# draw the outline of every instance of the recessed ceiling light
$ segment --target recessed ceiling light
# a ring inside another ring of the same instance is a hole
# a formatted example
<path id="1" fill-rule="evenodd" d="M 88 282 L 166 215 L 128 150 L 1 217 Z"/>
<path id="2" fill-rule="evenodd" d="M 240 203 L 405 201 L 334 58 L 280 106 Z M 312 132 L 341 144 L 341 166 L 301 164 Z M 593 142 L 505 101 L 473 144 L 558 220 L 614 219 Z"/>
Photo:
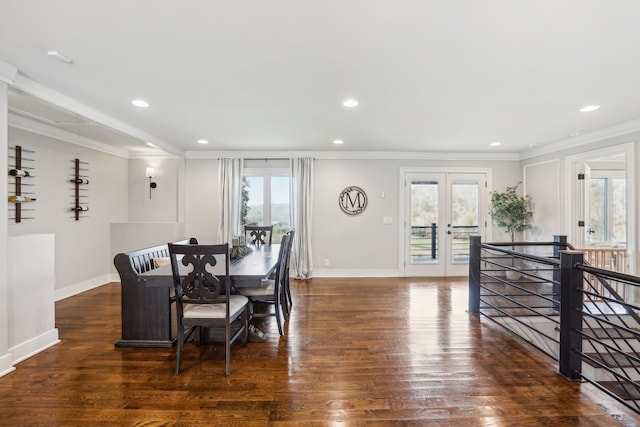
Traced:
<path id="1" fill-rule="evenodd" d="M 353 108 L 357 106 L 359 104 L 357 100 L 350 98 L 348 99 L 347 99 L 343 102 L 343 106 L 347 107 L 348 108 Z"/>
<path id="2" fill-rule="evenodd" d="M 71 64 L 72 62 L 73 61 L 69 58 L 63 55 L 59 52 L 55 50 L 48 50 L 47 52 L 47 56 L 48 55 L 55 58 L 60 60 L 68 64 Z"/>
<path id="3" fill-rule="evenodd" d="M 337 139 L 332 142 L 337 145 L 343 144 L 344 141 L 339 139 Z"/>
<path id="4" fill-rule="evenodd" d="M 144 108 L 149 107 L 149 103 L 142 99 L 134 99 L 132 102 L 133 105 L 139 107 Z"/>
<path id="5" fill-rule="evenodd" d="M 152 143 L 147 141 L 146 144 L 147 145 L 150 147 L 154 148 L 158 148 L 157 147 L 156 145 Z"/>
<path id="6" fill-rule="evenodd" d="M 580 109 L 580 112 L 589 112 L 594 111 L 599 109 L 601 107 L 598 105 L 588 105 Z"/>
<path id="7" fill-rule="evenodd" d="M 498 141 L 493 141 L 495 142 L 491 142 L 489 145 L 493 147 L 500 146 L 501 144 L 502 143 Z"/>
<path id="8" fill-rule="evenodd" d="M 209 143 L 209 141 L 204 139 L 200 139 L 197 141 L 199 144 L 203 144 L 204 145 Z"/>

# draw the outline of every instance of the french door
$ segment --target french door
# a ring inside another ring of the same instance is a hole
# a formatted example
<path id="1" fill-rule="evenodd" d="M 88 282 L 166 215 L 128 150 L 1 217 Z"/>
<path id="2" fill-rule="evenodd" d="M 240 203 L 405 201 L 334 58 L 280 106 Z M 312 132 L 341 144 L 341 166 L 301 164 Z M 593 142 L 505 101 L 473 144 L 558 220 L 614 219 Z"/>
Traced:
<path id="1" fill-rule="evenodd" d="M 404 195 L 403 260 L 405 276 L 466 276 L 468 272 L 469 246 L 469 235 L 474 234 L 484 235 L 486 206 L 485 194 L 486 190 L 486 174 L 482 173 L 406 172 L 404 176 Z"/>

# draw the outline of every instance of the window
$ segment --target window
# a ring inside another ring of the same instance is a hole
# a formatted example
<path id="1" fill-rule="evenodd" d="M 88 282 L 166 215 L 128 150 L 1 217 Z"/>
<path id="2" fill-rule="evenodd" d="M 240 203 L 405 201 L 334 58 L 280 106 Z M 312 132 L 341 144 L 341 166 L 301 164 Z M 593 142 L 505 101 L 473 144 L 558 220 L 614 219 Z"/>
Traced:
<path id="1" fill-rule="evenodd" d="M 273 243 L 280 242 L 283 234 L 290 230 L 289 191 L 289 184 L 290 180 L 288 167 L 282 167 L 282 161 L 272 161 L 268 163 L 274 163 L 273 167 L 251 167 L 251 161 L 245 161 L 246 166 L 243 173 L 242 192 L 241 225 L 244 230 L 244 225 L 250 224 L 261 225 L 273 225 Z M 252 161 L 262 163 L 265 161 Z"/>
<path id="2" fill-rule="evenodd" d="M 589 183 L 589 199 L 588 210 L 589 226 L 587 233 L 589 243 L 594 244 L 626 245 L 626 182 L 624 174 L 611 171 L 593 171 Z"/>

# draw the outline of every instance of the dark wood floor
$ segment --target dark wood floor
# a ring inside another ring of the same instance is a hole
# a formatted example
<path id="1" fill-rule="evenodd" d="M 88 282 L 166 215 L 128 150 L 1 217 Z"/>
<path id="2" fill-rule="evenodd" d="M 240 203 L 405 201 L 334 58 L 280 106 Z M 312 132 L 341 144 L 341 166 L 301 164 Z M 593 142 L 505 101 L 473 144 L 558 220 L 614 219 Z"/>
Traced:
<path id="1" fill-rule="evenodd" d="M 62 343 L 19 364 L 16 371 L 0 379 L 0 425 L 112 426 L 116 425 L 319 426 L 507 426 L 583 425 L 587 426 L 640 425 L 637 417 L 620 405 L 583 384 L 568 382 L 555 374 L 552 360 L 519 342 L 486 320 L 467 315 L 467 286 L 465 280 L 395 279 L 317 279 L 293 283 L 295 303 L 287 335 L 280 339 L 272 318 L 261 325 L 269 333 L 266 343 L 233 344 L 232 376 L 224 377 L 223 352 L 219 346 L 189 344 L 185 350 L 184 372 L 174 376 L 174 349 L 125 349 L 113 347 L 120 335 L 120 284 L 111 284 L 56 303 L 57 323 Z"/>

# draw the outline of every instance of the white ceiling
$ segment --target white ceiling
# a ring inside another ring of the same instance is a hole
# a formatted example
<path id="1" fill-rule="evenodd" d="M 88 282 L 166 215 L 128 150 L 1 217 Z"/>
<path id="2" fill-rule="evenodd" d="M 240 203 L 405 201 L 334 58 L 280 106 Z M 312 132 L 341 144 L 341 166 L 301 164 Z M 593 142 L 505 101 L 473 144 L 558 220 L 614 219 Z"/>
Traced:
<path id="1" fill-rule="evenodd" d="M 0 60 L 20 70 L 10 102 L 14 115 L 26 111 L 50 118 L 63 129 L 135 150 L 144 148 L 143 139 L 170 151 L 233 150 L 445 152 L 450 153 L 518 153 L 575 138 L 572 133 L 584 134 L 640 119 L 640 1 L 630 0 L 539 0 L 535 1 L 491 0 L 328 0 L 318 1 L 282 0 L 134 0 L 0 0 Z M 50 102 L 35 104 L 22 78 L 68 97 L 79 114 L 56 116 Z M 53 48 L 74 61 L 70 65 L 45 54 Z M 351 111 L 340 105 L 346 97 L 355 97 L 361 104 Z M 143 110 L 130 105 L 133 98 L 145 98 L 152 106 Z M 578 109 L 592 103 L 602 107 L 593 113 L 580 113 Z M 102 115 L 83 114 L 83 106 Z M 336 137 L 345 141 L 340 147 L 331 143 Z M 211 141 L 205 146 L 196 143 L 201 137 Z M 491 141 L 501 141 L 501 147 L 488 147 Z"/>

